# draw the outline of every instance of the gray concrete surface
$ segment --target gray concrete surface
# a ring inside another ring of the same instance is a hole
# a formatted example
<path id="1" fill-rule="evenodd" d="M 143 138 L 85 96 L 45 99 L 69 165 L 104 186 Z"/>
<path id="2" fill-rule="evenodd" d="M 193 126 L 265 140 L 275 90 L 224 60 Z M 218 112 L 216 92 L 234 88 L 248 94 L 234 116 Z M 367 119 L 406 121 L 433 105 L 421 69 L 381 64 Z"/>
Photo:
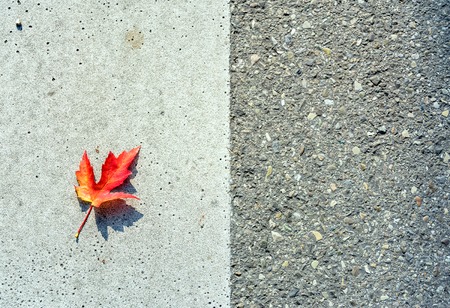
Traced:
<path id="1" fill-rule="evenodd" d="M 99 1 L 1 1 L 0 8 L 2 14 L 0 52 L 0 171 L 1 240 L 0 307 L 229 307 L 229 186 L 228 153 L 229 131 L 228 116 L 229 96 L 228 89 L 229 17 L 227 1 L 221 0 L 193 1 L 128 1 L 100 2 Z M 98 211 L 88 220 L 77 244 L 74 234 L 82 220 L 87 206 L 78 203 L 74 189 L 75 175 L 83 150 L 87 150 L 98 178 L 101 164 L 110 150 L 116 154 L 139 145 L 143 146 L 127 189 L 134 192 L 141 200 L 128 200 L 115 211 Z M 16 29 L 16 18 L 21 18 L 22 30 Z"/>

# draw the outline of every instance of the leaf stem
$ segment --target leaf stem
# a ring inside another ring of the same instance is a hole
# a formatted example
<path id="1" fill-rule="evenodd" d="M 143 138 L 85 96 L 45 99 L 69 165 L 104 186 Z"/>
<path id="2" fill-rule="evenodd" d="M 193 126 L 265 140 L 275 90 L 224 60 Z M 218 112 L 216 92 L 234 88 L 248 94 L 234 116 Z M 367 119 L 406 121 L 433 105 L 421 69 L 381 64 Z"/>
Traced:
<path id="1" fill-rule="evenodd" d="M 79 234 L 83 228 L 93 208 L 93 206 L 91 205 L 87 212 L 85 217 L 80 226 L 76 234 L 75 233 L 75 238 L 77 238 L 78 240 Z"/>

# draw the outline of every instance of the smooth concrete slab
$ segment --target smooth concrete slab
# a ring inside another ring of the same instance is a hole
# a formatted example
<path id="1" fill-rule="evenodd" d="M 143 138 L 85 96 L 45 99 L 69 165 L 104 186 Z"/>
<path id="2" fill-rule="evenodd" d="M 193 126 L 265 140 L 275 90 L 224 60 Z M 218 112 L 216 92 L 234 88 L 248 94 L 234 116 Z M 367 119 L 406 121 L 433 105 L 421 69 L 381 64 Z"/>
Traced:
<path id="1" fill-rule="evenodd" d="M 0 307 L 229 307 L 229 217 L 230 213 L 228 155 L 229 129 L 228 118 L 229 96 L 228 87 L 229 21 L 227 0 L 180 1 L 43 1 L 1 1 L 0 8 L 2 13 L 0 51 L 0 174 L 1 239 Z M 141 200 L 128 200 L 113 211 L 97 211 L 90 218 L 76 243 L 74 235 L 85 214 L 86 205 L 78 202 L 74 189 L 76 172 L 84 150 L 88 151 L 98 178 L 101 165 L 110 150 L 116 153 L 142 145 L 132 178 L 126 186 L 127 191 L 134 192 Z M 21 18 L 21 30 L 16 28 L 16 18 Z"/>

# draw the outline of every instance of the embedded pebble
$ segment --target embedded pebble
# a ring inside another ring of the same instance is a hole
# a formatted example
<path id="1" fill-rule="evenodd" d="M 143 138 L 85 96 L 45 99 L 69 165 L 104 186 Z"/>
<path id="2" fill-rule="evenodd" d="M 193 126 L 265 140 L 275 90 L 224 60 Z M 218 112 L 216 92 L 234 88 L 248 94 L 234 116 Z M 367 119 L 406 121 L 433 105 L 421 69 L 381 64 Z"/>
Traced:
<path id="1" fill-rule="evenodd" d="M 377 132 L 380 134 L 384 134 L 388 131 L 387 130 L 386 126 L 383 125 L 383 126 L 378 127 Z"/>
<path id="2" fill-rule="evenodd" d="M 318 241 L 323 239 L 321 238 L 323 238 L 321 233 L 317 231 L 311 231 L 311 232 L 314 236 L 317 242 Z"/>
<path id="3" fill-rule="evenodd" d="M 361 83 L 357 82 L 359 81 L 354 81 L 354 89 L 357 93 L 358 92 L 363 90 Z"/>
<path id="4" fill-rule="evenodd" d="M 354 220 L 350 217 L 345 217 L 343 220 L 343 222 L 350 225 L 354 224 Z"/>
<path id="5" fill-rule="evenodd" d="M 300 220 L 302 217 L 302 215 L 300 213 L 296 212 L 295 211 L 292 215 L 292 218 L 293 216 L 296 220 Z"/>
<path id="6" fill-rule="evenodd" d="M 268 166 L 266 173 L 265 180 L 265 181 L 269 181 L 268 180 L 271 175 L 273 171 L 273 167 L 272 166 Z"/>
<path id="7" fill-rule="evenodd" d="M 416 202 L 417 206 L 419 206 L 419 208 L 422 204 L 422 198 L 420 196 L 416 196 L 414 199 Z"/>
<path id="8" fill-rule="evenodd" d="M 448 153 L 444 153 L 444 155 L 443 159 L 444 163 L 448 163 L 450 160 L 450 155 Z"/>
<path id="9" fill-rule="evenodd" d="M 381 80 L 378 76 L 374 76 L 370 78 L 371 83 L 375 86 L 378 86 L 380 84 Z"/>
<path id="10" fill-rule="evenodd" d="M 251 64 L 252 65 L 259 61 L 260 60 L 260 56 L 256 54 L 254 54 L 250 56 L 250 60 Z"/>
<path id="11" fill-rule="evenodd" d="M 305 21 L 302 25 L 303 29 L 310 29 L 312 26 L 310 22 L 309 21 Z"/>
<path id="12" fill-rule="evenodd" d="M 356 277 L 357 276 L 359 275 L 360 270 L 359 266 L 353 266 L 352 269 L 351 274 L 352 272 L 352 275 Z"/>
<path id="13" fill-rule="evenodd" d="M 323 50 L 325 54 L 329 56 L 331 53 L 331 49 L 327 48 L 328 47 L 323 47 L 322 50 Z"/>
<path id="14" fill-rule="evenodd" d="M 270 219 L 269 222 L 269 227 L 273 229 L 274 228 L 278 225 Z"/>
<path id="15" fill-rule="evenodd" d="M 281 234 L 275 231 L 271 231 L 272 238 L 274 242 L 278 242 L 283 240 L 284 238 Z"/>
<path id="16" fill-rule="evenodd" d="M 288 294 L 288 297 L 291 298 L 295 297 L 299 292 L 300 290 L 298 288 L 294 288 L 290 290 Z"/>
<path id="17" fill-rule="evenodd" d="M 362 152 L 361 151 L 359 147 L 356 146 L 352 148 L 352 152 L 354 155 L 358 155 Z"/>
<path id="18" fill-rule="evenodd" d="M 305 147 L 302 143 L 299 147 L 299 154 L 300 156 L 304 154 L 305 148 Z"/>
<path id="19" fill-rule="evenodd" d="M 316 118 L 317 116 L 317 114 L 312 112 L 308 114 L 307 118 L 310 120 L 312 120 Z"/>
<path id="20" fill-rule="evenodd" d="M 313 66 L 315 64 L 315 60 L 310 58 L 311 59 L 306 59 L 305 61 L 305 65 L 309 66 Z"/>

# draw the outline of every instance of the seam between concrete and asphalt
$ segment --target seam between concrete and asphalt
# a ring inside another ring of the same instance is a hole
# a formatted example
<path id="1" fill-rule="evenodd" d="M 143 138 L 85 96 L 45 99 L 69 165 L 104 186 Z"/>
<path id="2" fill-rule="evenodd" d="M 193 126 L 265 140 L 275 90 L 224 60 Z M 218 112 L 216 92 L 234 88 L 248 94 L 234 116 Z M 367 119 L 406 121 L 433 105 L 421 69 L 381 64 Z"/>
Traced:
<path id="1" fill-rule="evenodd" d="M 0 5 L 3 16 L 0 28 L 2 36 L 0 83 L 0 154 L 2 158 L 0 196 L 2 236 L 1 240 L 0 307 L 230 307 L 229 276 L 229 220 L 230 212 L 229 187 L 229 10 L 227 0 L 188 1 L 127 1 L 86 3 L 80 0 L 68 2 L 46 0 L 38 2 L 3 1 Z M 97 210 L 90 218 L 76 243 L 74 235 L 85 214 L 86 205 L 78 202 L 74 189 L 76 172 L 84 150 L 88 152 L 98 180 L 101 166 L 109 151 L 117 153 L 142 145 L 126 190 L 138 196 L 140 200 L 129 199 L 116 210 Z"/>

